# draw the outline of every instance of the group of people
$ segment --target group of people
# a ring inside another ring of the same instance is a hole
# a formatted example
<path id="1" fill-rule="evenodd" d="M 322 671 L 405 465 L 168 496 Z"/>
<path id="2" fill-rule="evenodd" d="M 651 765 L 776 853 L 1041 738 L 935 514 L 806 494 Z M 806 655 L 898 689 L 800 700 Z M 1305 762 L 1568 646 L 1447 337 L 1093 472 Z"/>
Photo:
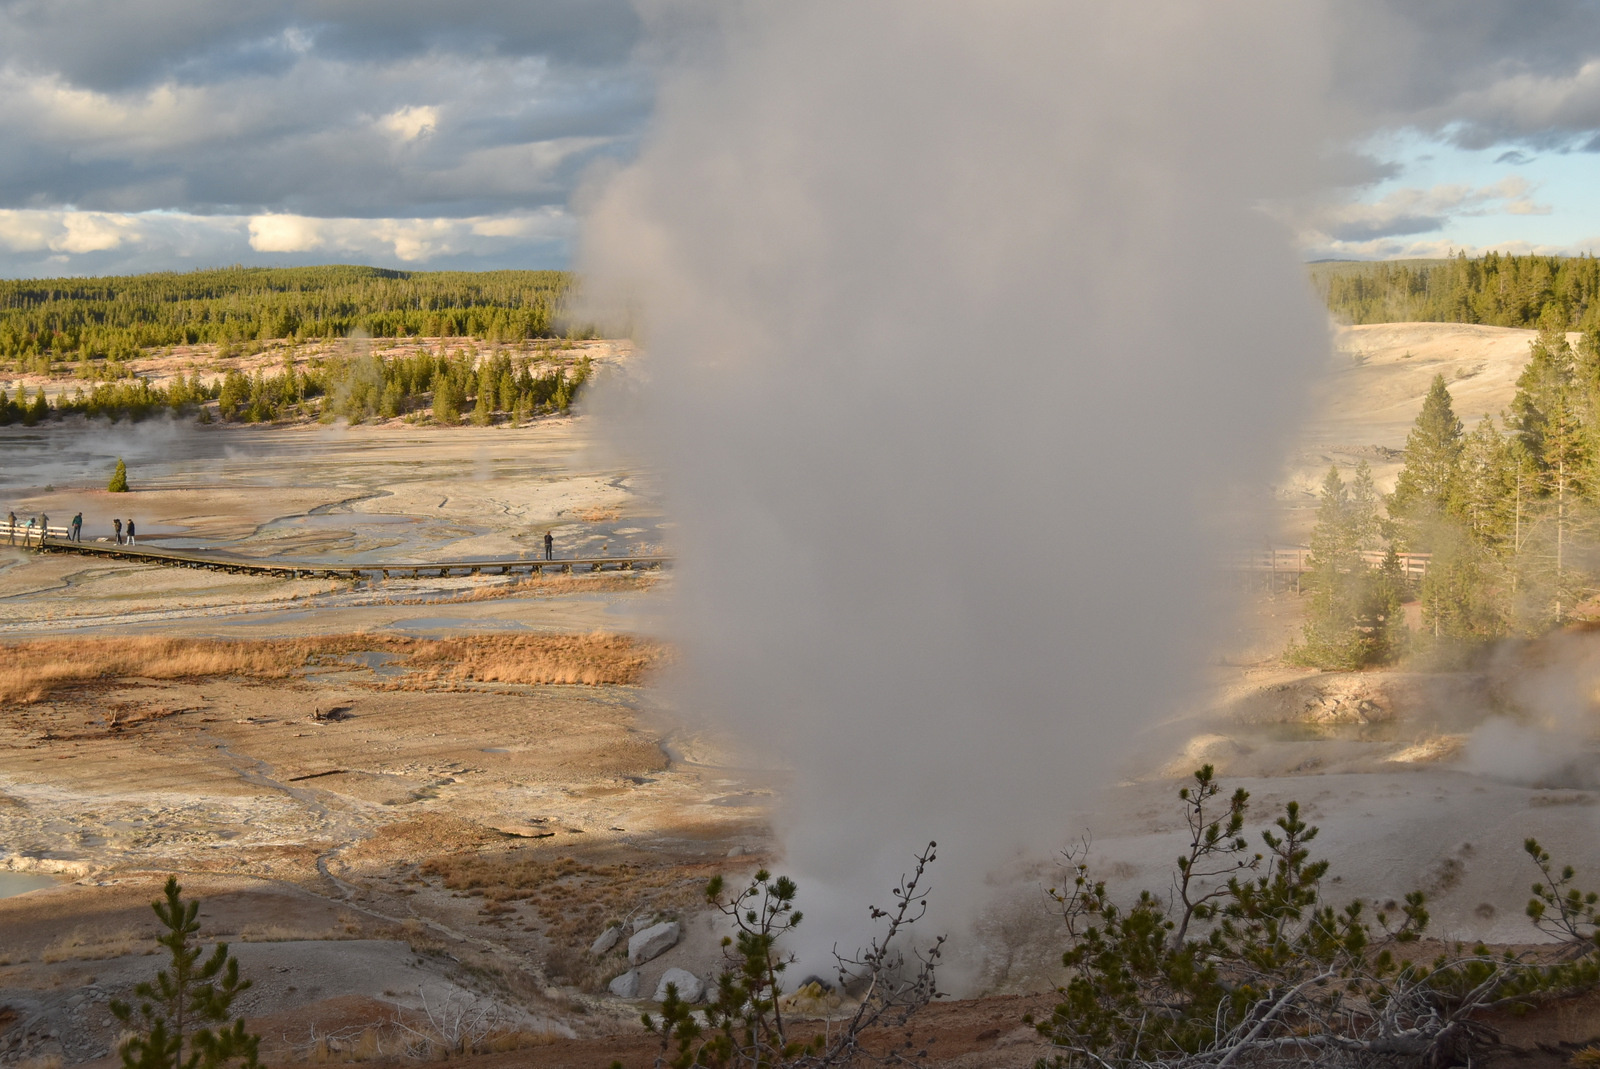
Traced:
<path id="1" fill-rule="evenodd" d="M 42 545 L 49 532 L 49 517 L 43 513 L 30 517 L 21 524 L 15 512 L 9 511 L 6 520 L 7 526 L 8 544 L 17 545 L 19 533 L 24 546 L 35 543 Z M 119 545 L 136 545 L 136 526 L 134 520 L 113 519 L 115 543 Z M 67 526 L 66 541 L 82 542 L 83 515 L 78 511 Z"/>

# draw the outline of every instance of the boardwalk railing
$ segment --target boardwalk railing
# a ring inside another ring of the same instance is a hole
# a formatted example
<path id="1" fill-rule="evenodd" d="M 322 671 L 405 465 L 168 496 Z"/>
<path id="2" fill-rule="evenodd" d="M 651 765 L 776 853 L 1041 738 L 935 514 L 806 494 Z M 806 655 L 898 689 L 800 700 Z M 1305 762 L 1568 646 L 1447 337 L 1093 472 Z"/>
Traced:
<path id="1" fill-rule="evenodd" d="M 66 528 L 51 527 L 48 538 L 41 539 L 36 527 L 28 543 L 23 541 L 24 526 L 18 524 L 15 544 L 47 552 L 63 552 L 241 574 L 260 574 L 291 578 L 314 577 L 368 579 L 407 578 L 411 579 L 479 575 L 541 574 L 546 571 L 578 573 L 656 569 L 670 563 L 671 558 L 656 554 L 622 555 L 561 560 L 515 557 L 451 561 L 380 563 L 302 562 L 244 557 L 225 553 L 167 549 L 160 546 L 68 541 Z M 0 523 L 0 545 L 7 545 L 12 527 Z"/>
<path id="2" fill-rule="evenodd" d="M 1305 574 L 1311 570 L 1310 547 L 1294 546 L 1290 547 L 1269 547 L 1247 551 L 1233 556 L 1225 566 L 1233 570 L 1289 575 Z M 1398 557 L 1402 572 L 1410 578 L 1420 578 L 1426 574 L 1432 555 L 1425 553 L 1400 553 Z M 1381 566 L 1386 556 L 1384 552 L 1374 550 L 1361 552 L 1361 560 L 1372 566 Z"/>
<path id="3" fill-rule="evenodd" d="M 70 530 L 64 526 L 51 526 L 45 529 L 21 523 L 15 525 L 0 523 L 0 544 L 29 545 L 39 546 L 47 536 L 51 539 L 66 539 Z"/>

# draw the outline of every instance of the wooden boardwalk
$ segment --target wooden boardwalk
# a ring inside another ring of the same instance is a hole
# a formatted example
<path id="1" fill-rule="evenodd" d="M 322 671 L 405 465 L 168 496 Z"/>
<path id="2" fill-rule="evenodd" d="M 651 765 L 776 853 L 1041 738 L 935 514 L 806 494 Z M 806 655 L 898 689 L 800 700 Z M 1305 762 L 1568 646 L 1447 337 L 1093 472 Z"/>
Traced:
<path id="1" fill-rule="evenodd" d="M 110 542 L 68 541 L 66 528 L 50 527 L 48 537 L 41 538 L 36 530 L 0 524 L 0 547 L 8 544 L 44 552 L 56 552 L 245 574 L 258 574 L 292 578 L 414 579 L 480 575 L 540 574 L 548 570 L 564 574 L 656 569 L 670 563 L 672 558 L 661 555 L 621 555 L 560 560 L 514 557 L 451 561 L 376 563 L 301 562 L 246 557 L 230 553 L 167 549 L 151 545 L 120 545 Z"/>

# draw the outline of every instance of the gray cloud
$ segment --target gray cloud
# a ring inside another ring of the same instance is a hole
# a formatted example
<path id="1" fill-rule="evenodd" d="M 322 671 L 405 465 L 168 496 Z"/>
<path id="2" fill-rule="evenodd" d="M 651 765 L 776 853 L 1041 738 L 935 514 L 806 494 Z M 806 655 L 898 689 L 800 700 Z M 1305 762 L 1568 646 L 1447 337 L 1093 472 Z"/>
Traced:
<path id="1" fill-rule="evenodd" d="M 268 0 L 251 3 L 216 3 L 211 0 L 136 0 L 120 4 L 97 0 L 0 0 L 0 40 L 6 63 L 39 73 L 56 72 L 75 85 L 107 92 L 139 90 L 175 79 L 192 85 L 223 81 L 242 73 L 284 73 L 309 49 L 328 57 L 384 62 L 415 55 L 444 54 L 490 57 L 543 56 L 566 66 L 604 66 L 625 63 L 639 39 L 641 21 L 628 0 L 462 0 L 445 6 L 428 0 Z"/>
<path id="2" fill-rule="evenodd" d="M 641 20 L 627 0 L 470 0 L 447 7 L 418 0 L 288 0 L 222 5 L 205 0 L 143 0 L 115 5 L 89 0 L 0 0 L 0 208 L 241 215 L 280 212 L 335 218 L 409 219 L 464 218 L 564 207 L 584 172 L 598 160 L 628 157 L 653 103 L 649 72 L 635 55 Z M 66 270 L 90 270 L 88 254 L 54 253 Z M 19 274 L 37 266 L 0 252 L 0 273 Z M 540 256 L 564 256 L 565 242 L 542 247 Z"/>
<path id="3" fill-rule="evenodd" d="M 1367 127 L 1409 127 L 1444 136 L 1461 147 L 1479 149 L 1510 143 L 1542 149 L 1586 142 L 1600 127 L 1600 4 L 1592 0 L 1488 0 L 1467 5 L 1450 0 L 1348 0 L 1334 7 L 1328 27 L 1333 46 L 1333 82 L 1337 98 Z"/>
<path id="4" fill-rule="evenodd" d="M 0 208 L 240 215 L 279 212 L 336 218 L 410 219 L 463 218 L 567 206 L 590 167 L 631 159 L 654 106 L 659 63 L 718 46 L 705 29 L 724 4 L 646 0 L 276 0 L 235 3 L 191 0 L 0 0 Z M 1600 149 L 1600 7 L 1596 0 L 1349 0 L 1328 7 L 1311 77 L 1328 80 L 1343 134 L 1409 127 L 1471 147 L 1564 151 Z M 1331 185 L 1357 189 L 1394 176 L 1393 164 L 1341 148 L 1326 174 Z M 0 274 L 32 270 L 0 251 Z M 79 269 L 77 254 L 58 254 L 66 271 Z"/>
<path id="5" fill-rule="evenodd" d="M 1334 254 L 1354 246 L 1388 248 L 1395 243 L 1384 240 L 1440 232 L 1456 217 L 1500 213 L 1516 215 L 1549 214 L 1550 206 L 1534 200 L 1535 187 L 1519 176 L 1514 176 L 1480 187 L 1446 184 L 1426 189 L 1401 187 L 1372 203 L 1324 203 L 1300 212 L 1288 212 L 1299 230 L 1301 244 L 1316 255 Z"/>

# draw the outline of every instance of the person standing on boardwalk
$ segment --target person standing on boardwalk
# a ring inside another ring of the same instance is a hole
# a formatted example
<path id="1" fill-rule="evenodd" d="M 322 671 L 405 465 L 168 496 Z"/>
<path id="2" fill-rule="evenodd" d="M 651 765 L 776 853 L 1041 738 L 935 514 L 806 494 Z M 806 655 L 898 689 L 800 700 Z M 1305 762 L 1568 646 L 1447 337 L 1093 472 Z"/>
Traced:
<path id="1" fill-rule="evenodd" d="M 544 536 L 544 542 L 545 560 L 553 560 L 553 536 L 548 530 Z"/>
<path id="2" fill-rule="evenodd" d="M 17 518 L 14 510 L 8 512 L 7 522 L 8 528 L 8 538 L 9 544 L 15 544 L 15 536 L 17 524 Z"/>
<path id="3" fill-rule="evenodd" d="M 70 526 L 69 540 L 76 542 L 81 542 L 81 529 L 83 521 L 82 513 L 78 512 L 74 516 Z"/>
<path id="4" fill-rule="evenodd" d="M 114 518 L 114 532 L 116 545 L 123 545 L 123 539 L 122 520 L 119 518 Z"/>
<path id="5" fill-rule="evenodd" d="M 33 533 L 36 526 L 36 517 L 29 517 L 24 534 L 24 540 L 23 545 L 26 547 L 31 544 Z"/>
<path id="6" fill-rule="evenodd" d="M 45 514 L 41 513 L 39 519 L 39 545 L 43 546 L 45 539 L 48 534 L 49 517 Z"/>
<path id="7" fill-rule="evenodd" d="M 126 525 L 127 541 L 127 545 L 135 545 L 136 541 L 135 537 L 136 533 L 134 520 L 129 518 Z"/>

